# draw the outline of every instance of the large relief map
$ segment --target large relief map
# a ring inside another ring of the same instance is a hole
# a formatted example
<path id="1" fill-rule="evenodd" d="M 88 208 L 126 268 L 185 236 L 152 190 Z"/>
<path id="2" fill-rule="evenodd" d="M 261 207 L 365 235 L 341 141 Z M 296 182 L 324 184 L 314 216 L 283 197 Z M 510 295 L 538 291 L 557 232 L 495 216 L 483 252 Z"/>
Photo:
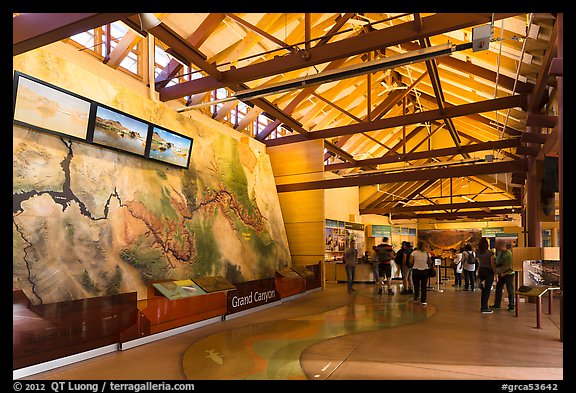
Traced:
<path id="1" fill-rule="evenodd" d="M 34 304 L 55 302 L 134 291 L 138 292 L 139 298 L 145 298 L 146 287 L 150 281 L 161 279 L 192 279 L 205 276 L 219 275 L 234 283 L 274 276 L 275 271 L 291 264 L 287 240 L 268 155 L 257 152 L 249 145 L 223 134 L 200 128 L 194 139 L 190 168 L 186 170 L 138 158 L 52 135 L 42 133 L 15 125 L 13 144 L 13 287 L 22 289 Z"/>

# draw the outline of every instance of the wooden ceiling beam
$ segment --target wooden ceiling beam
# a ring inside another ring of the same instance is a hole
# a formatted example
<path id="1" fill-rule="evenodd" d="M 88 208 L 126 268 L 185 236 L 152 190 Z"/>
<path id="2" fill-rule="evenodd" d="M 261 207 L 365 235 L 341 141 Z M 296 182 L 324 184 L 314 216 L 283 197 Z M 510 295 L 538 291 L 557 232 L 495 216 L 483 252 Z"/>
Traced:
<path id="1" fill-rule="evenodd" d="M 227 13 L 225 16 L 233 20 L 239 24 L 255 33 L 260 36 L 272 42 L 281 47 L 290 51 L 291 52 L 295 52 L 296 50 L 293 46 L 288 44 L 263 30 L 232 13 Z"/>
<path id="2" fill-rule="evenodd" d="M 536 84 L 532 92 L 528 106 L 528 112 L 532 112 L 536 113 L 540 112 L 540 107 L 547 85 L 552 60 L 556 57 L 557 47 L 557 26 L 555 25 L 552 29 L 551 35 L 538 74 L 536 81 Z"/>
<path id="3" fill-rule="evenodd" d="M 405 155 L 387 155 L 377 158 L 358 160 L 356 164 L 348 163 L 344 163 L 325 165 L 325 171 L 339 170 L 347 168 L 351 168 L 361 166 L 388 164 L 415 160 L 467 153 L 490 150 L 516 147 L 520 146 L 520 139 L 505 139 L 497 141 L 492 141 L 461 146 L 460 148 L 453 147 L 422 151 L 409 153 Z"/>
<path id="4" fill-rule="evenodd" d="M 182 37 L 176 32 L 166 25 L 165 23 L 161 22 L 160 24 L 148 30 L 153 36 L 167 45 L 190 63 L 203 70 L 214 78 L 219 81 L 220 87 L 224 85 L 222 81 L 222 73 L 217 69 L 216 65 L 208 62 L 206 56 L 187 40 Z"/>
<path id="5" fill-rule="evenodd" d="M 511 160 L 498 162 L 439 167 L 428 169 L 409 170 L 389 173 L 375 173 L 339 178 L 289 184 L 279 185 L 276 187 L 278 192 L 302 191 L 306 190 L 338 188 L 356 186 L 361 186 L 381 184 L 395 182 L 407 182 L 421 180 L 428 180 L 442 178 L 469 176 L 500 173 L 519 172 L 527 170 L 527 164 L 526 160 Z"/>
<path id="6" fill-rule="evenodd" d="M 441 204 L 419 205 L 400 207 L 390 207 L 367 209 L 360 209 L 360 214 L 378 214 L 401 213 L 409 212 L 430 211 L 439 210 L 462 209 L 477 209 L 497 207 L 521 207 L 522 205 L 521 201 L 517 199 L 512 199 L 508 200 L 487 201 L 475 202 Z"/>
<path id="7" fill-rule="evenodd" d="M 470 211 L 450 213 L 420 213 L 422 214 L 410 213 L 404 214 L 396 213 L 392 215 L 392 220 L 403 219 L 429 219 L 454 220 L 462 218 L 472 218 L 479 219 L 491 217 L 496 217 L 502 215 L 516 214 L 519 213 L 521 209 L 517 208 L 509 208 L 507 209 L 494 209 L 489 212 L 481 210 L 482 211 Z"/>
<path id="8" fill-rule="evenodd" d="M 215 30 L 225 17 L 225 13 L 210 13 L 198 27 L 186 40 L 191 45 L 196 48 L 200 48 L 201 46 Z M 156 78 L 155 83 L 155 87 L 157 90 L 166 86 L 172 78 L 176 76 L 183 66 L 180 62 L 172 58 L 169 62 L 159 74 Z"/>
<path id="9" fill-rule="evenodd" d="M 475 114 L 470 114 L 463 117 L 482 123 L 495 129 L 497 126 L 496 122 L 478 113 Z M 507 125 L 503 131 L 507 134 L 511 136 L 519 136 L 523 134 L 523 132 L 512 127 Z M 431 103 L 437 103 L 434 97 L 422 91 L 419 91 L 420 96 L 418 97 L 422 100 Z M 451 107 L 455 105 L 449 102 L 445 102 L 445 107 Z M 498 129 L 501 129 L 504 125 L 498 122 Z"/>
<path id="10" fill-rule="evenodd" d="M 18 55 L 37 48 L 69 37 L 88 30 L 129 17 L 135 13 L 53 13 L 49 14 L 43 13 L 23 13 L 13 19 L 13 56 Z"/>
<path id="11" fill-rule="evenodd" d="M 142 40 L 142 36 L 141 36 L 132 30 L 128 30 L 111 52 L 109 56 L 104 59 L 104 63 L 112 68 L 116 69 L 127 55 L 131 52 L 132 48 L 140 41 Z"/>
<path id="12" fill-rule="evenodd" d="M 410 194 L 403 198 L 403 202 L 407 202 L 416 196 L 420 193 L 426 190 L 432 186 L 438 179 L 430 179 L 417 186 L 417 188 L 410 193 Z M 367 208 L 376 208 L 383 203 L 394 202 L 397 204 L 401 201 L 389 201 L 383 202 L 389 195 L 383 194 L 374 201 L 369 204 Z"/>
<path id="13" fill-rule="evenodd" d="M 421 123 L 446 118 L 463 116 L 471 114 L 503 109 L 514 107 L 522 107 L 526 105 L 527 98 L 524 94 L 500 98 L 487 100 L 457 106 L 447 107 L 443 113 L 439 109 L 421 112 L 403 116 L 398 116 L 365 123 L 343 126 L 311 132 L 306 135 L 297 135 L 271 140 L 264 141 L 269 146 L 273 146 L 298 142 L 310 139 L 316 139 L 329 138 L 365 132 L 411 124 Z"/>
<path id="14" fill-rule="evenodd" d="M 423 19 L 424 29 L 420 32 L 415 32 L 411 23 L 404 23 L 331 43 L 309 49 L 304 59 L 300 53 L 295 53 L 235 69 L 231 69 L 223 73 L 222 80 L 228 83 L 236 83 L 254 80 L 340 59 L 402 43 L 485 23 L 490 22 L 494 14 L 494 21 L 513 16 L 518 13 L 475 14 L 469 13 L 456 14 L 450 13 L 448 14 L 436 14 Z M 160 89 L 160 94 L 163 101 L 173 100 L 184 96 L 201 92 L 197 87 L 199 79 Z M 214 85 L 218 87 L 218 79 L 207 77 Z"/>
<path id="15" fill-rule="evenodd" d="M 309 95 L 318 89 L 321 86 L 319 85 L 303 88 L 302 90 L 283 110 L 284 113 L 291 114 L 301 102 L 305 100 Z M 280 119 L 276 119 L 275 121 L 267 125 L 263 131 L 256 135 L 256 139 L 261 141 L 267 138 L 281 123 Z M 346 59 L 341 59 L 330 63 L 326 68 L 325 71 L 335 69 L 339 67 L 344 63 Z"/>
<path id="16" fill-rule="evenodd" d="M 447 56 L 442 58 L 437 59 L 438 63 L 457 70 L 493 83 L 496 79 L 496 72 L 478 65 L 466 61 L 460 60 L 452 56 Z M 515 79 L 501 73 L 498 77 L 498 83 L 509 91 L 513 91 Z M 528 93 L 532 91 L 535 85 L 527 82 L 517 81 L 516 86 L 516 93 Z M 417 43 L 409 42 L 405 42 L 399 45 L 403 49 L 407 51 L 417 50 L 421 47 Z"/>
<path id="17" fill-rule="evenodd" d="M 317 42 L 314 47 L 318 47 L 327 44 L 330 39 L 338 32 L 347 21 L 355 15 L 355 13 L 347 13 L 343 15 L 340 15 L 336 18 L 335 23 L 330 29 L 324 36 L 324 37 Z"/>
<path id="18" fill-rule="evenodd" d="M 425 72 L 419 77 L 409 86 L 404 90 L 395 90 L 391 92 L 386 97 L 383 101 L 374 108 L 371 113 L 372 121 L 380 119 L 386 115 L 395 105 L 405 97 L 420 83 L 427 73 Z M 336 144 L 341 147 L 354 135 L 348 135 L 341 138 Z M 367 121 L 367 116 L 365 116 L 363 121 Z M 329 159 L 326 155 L 324 159 Z"/>

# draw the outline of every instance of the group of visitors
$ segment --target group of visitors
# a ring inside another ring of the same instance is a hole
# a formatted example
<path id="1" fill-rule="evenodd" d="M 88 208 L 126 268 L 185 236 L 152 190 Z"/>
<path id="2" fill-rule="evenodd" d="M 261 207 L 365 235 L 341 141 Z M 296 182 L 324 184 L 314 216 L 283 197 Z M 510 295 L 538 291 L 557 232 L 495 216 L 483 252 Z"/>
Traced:
<path id="1" fill-rule="evenodd" d="M 454 259 L 453 264 L 455 280 L 453 287 L 462 287 L 462 275 L 464 275 L 464 291 L 474 291 L 477 280 L 481 291 L 481 305 L 480 312 L 487 314 L 492 313 L 494 309 L 500 309 L 501 305 L 504 285 L 506 288 L 509 302 L 508 305 L 508 311 L 513 311 L 515 307 L 514 300 L 514 271 L 512 267 L 512 253 L 507 249 L 505 240 L 497 240 L 495 246 L 495 254 L 489 247 L 488 239 L 484 237 L 479 241 L 478 248 L 475 252 L 470 244 L 467 244 L 459 250 Z M 495 297 L 493 306 L 488 305 L 494 280 L 496 280 Z M 476 279 L 476 271 L 479 275 Z"/>
<path id="2" fill-rule="evenodd" d="M 427 306 L 428 270 L 433 267 L 430 259 L 430 255 L 425 249 L 425 242 L 418 242 L 416 249 L 412 249 L 411 243 L 406 241 L 402 243 L 402 248 L 395 253 L 392 247 L 388 242 L 390 238 L 384 237 L 381 243 L 373 247 L 374 255 L 370 258 L 370 252 L 366 252 L 362 258 L 365 263 L 371 260 L 375 282 L 378 287 L 378 294 L 383 294 L 385 289 L 389 295 L 394 295 L 394 291 L 392 288 L 392 263 L 396 263 L 401 271 L 403 283 L 403 287 L 400 294 L 412 294 L 414 302 L 421 302 L 422 306 Z M 348 292 L 350 293 L 354 292 L 353 286 L 355 266 L 358 253 L 355 247 L 355 242 L 353 239 L 344 256 L 344 260 L 347 274 Z"/>
<path id="3" fill-rule="evenodd" d="M 477 250 L 473 250 L 472 245 L 466 244 L 455 256 L 453 263 L 455 281 L 453 287 L 462 287 L 462 276 L 464 276 L 464 291 L 475 291 L 476 281 L 481 291 L 481 303 L 480 312 L 487 314 L 501 308 L 503 289 L 505 285 L 508 296 L 508 310 L 513 311 L 515 307 L 514 300 L 514 271 L 512 267 L 512 255 L 506 246 L 506 242 L 502 240 L 497 240 L 495 246 L 495 254 L 489 247 L 488 239 L 483 237 L 479 242 Z M 416 249 L 412 249 L 410 242 L 403 241 L 401 248 L 396 253 L 388 242 L 388 237 L 384 237 L 381 243 L 373 247 L 374 254 L 371 259 L 369 251 L 364 254 L 363 261 L 372 263 L 373 273 L 378 290 L 378 294 L 383 294 L 385 288 L 390 296 L 395 294 L 392 288 L 392 262 L 396 263 L 401 271 L 403 284 L 401 294 L 412 294 L 414 302 L 421 302 L 422 306 L 427 306 L 427 288 L 430 269 L 434 268 L 430 255 L 423 240 L 418 242 Z M 358 253 L 354 240 L 351 240 L 350 245 L 344 256 L 347 277 L 348 293 L 354 292 L 353 286 L 355 266 L 358 260 Z M 488 306 L 493 284 L 496 279 L 495 297 L 493 305 Z"/>

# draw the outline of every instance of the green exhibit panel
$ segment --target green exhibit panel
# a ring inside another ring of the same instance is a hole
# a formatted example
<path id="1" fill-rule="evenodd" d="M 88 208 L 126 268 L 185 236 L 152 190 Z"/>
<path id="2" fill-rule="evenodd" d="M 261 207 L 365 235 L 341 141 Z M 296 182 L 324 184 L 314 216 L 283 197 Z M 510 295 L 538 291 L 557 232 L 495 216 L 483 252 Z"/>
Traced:
<path id="1" fill-rule="evenodd" d="M 117 343 L 121 341 L 122 337 L 135 337 L 138 315 L 136 292 L 77 300 L 37 305 L 33 305 L 23 291 L 18 289 L 13 291 L 13 369 L 17 369 Z"/>

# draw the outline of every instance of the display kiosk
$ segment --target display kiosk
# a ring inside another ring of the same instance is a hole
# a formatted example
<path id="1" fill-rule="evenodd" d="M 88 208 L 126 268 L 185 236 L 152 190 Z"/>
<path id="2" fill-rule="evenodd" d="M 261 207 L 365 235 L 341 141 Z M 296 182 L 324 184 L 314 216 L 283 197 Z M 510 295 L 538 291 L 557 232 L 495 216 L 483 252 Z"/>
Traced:
<path id="1" fill-rule="evenodd" d="M 122 337 L 134 337 L 137 333 L 137 297 L 136 292 L 47 304 L 33 305 L 22 290 L 17 289 L 13 291 L 13 369 L 17 369 L 118 343 Z"/>
<path id="2" fill-rule="evenodd" d="M 275 278 L 275 283 L 276 289 L 280 294 L 282 299 L 288 297 L 293 296 L 306 291 L 306 279 L 296 272 L 290 268 L 288 267 L 276 271 Z"/>
<path id="3" fill-rule="evenodd" d="M 190 291 L 188 296 L 180 296 L 175 299 L 173 293 L 182 292 L 182 281 L 164 280 L 154 281 L 149 284 L 147 294 L 147 299 L 138 302 L 139 316 L 138 323 L 140 336 L 152 334 L 219 316 L 225 315 L 227 311 L 227 291 L 235 288 L 228 281 L 224 286 L 222 277 L 203 277 L 201 283 L 198 278 L 193 282 L 197 287 L 196 291 Z M 169 288 L 169 292 L 159 290 L 157 283 Z"/>

